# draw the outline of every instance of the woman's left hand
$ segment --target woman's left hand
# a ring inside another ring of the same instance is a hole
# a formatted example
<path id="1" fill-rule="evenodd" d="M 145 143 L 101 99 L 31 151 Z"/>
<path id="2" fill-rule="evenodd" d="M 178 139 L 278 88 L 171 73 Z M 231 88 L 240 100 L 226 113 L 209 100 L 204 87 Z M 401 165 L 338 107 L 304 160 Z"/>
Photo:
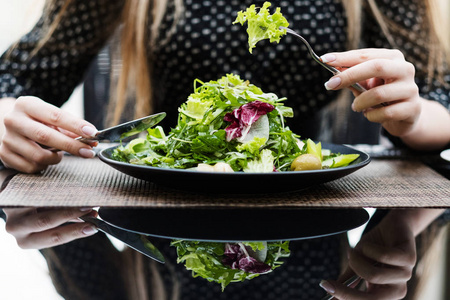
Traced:
<path id="1" fill-rule="evenodd" d="M 361 49 L 338 53 L 330 53 L 322 56 L 321 59 L 328 64 L 340 69 L 341 73 L 332 77 L 324 86 L 329 90 L 338 90 L 344 88 L 351 88 L 356 96 L 351 108 L 357 112 L 362 112 L 369 121 L 380 123 L 390 134 L 401 137 L 412 131 L 418 120 L 421 112 L 421 100 L 418 87 L 415 82 L 415 69 L 414 65 L 406 61 L 403 54 L 399 50 L 379 49 Z M 355 91 L 351 86 L 356 83 L 361 84 L 367 91 L 360 93 Z"/>

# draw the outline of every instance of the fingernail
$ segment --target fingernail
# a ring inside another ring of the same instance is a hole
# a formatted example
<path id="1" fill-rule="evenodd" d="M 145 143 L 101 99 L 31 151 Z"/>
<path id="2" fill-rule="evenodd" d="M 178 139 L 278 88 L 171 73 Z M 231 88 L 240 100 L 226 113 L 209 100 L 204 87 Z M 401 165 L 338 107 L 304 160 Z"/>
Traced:
<path id="1" fill-rule="evenodd" d="M 85 158 L 93 158 L 95 156 L 95 152 L 93 150 L 84 148 L 81 148 L 79 151 L 80 156 L 84 157 Z"/>
<path id="2" fill-rule="evenodd" d="M 329 80 L 330 81 L 325 82 L 325 87 L 327 90 L 331 90 L 336 88 L 341 84 L 341 80 L 340 77 L 335 77 Z"/>
<path id="3" fill-rule="evenodd" d="M 91 126 L 85 126 L 83 127 L 82 128 L 82 132 L 86 135 L 92 137 L 94 137 L 97 132 L 97 129 Z"/>
<path id="4" fill-rule="evenodd" d="M 333 285 L 329 282 L 325 280 L 322 280 L 319 285 L 320 285 L 321 289 L 322 287 L 326 292 L 330 294 L 334 294 L 335 293 L 335 289 Z"/>
<path id="5" fill-rule="evenodd" d="M 319 58 L 325 63 L 332 62 L 336 60 L 336 56 L 333 54 L 326 54 L 324 55 L 323 55 Z"/>
<path id="6" fill-rule="evenodd" d="M 82 212 L 87 212 L 92 211 L 93 208 L 89 207 L 82 207 L 78 209 Z"/>
<path id="7" fill-rule="evenodd" d="M 351 107 L 352 111 L 356 112 L 354 103 L 352 103 Z"/>
<path id="8" fill-rule="evenodd" d="M 98 230 L 95 226 L 89 225 L 90 226 L 86 226 L 82 229 L 82 233 L 86 235 L 92 235 L 98 232 Z"/>

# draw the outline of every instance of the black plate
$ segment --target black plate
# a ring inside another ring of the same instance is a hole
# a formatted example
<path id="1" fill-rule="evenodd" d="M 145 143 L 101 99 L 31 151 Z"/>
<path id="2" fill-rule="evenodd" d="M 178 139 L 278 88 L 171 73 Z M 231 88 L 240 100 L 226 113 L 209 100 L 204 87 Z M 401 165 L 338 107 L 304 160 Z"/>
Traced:
<path id="1" fill-rule="evenodd" d="M 137 208 L 99 208 L 100 217 L 115 226 L 156 237 L 171 239 L 185 239 L 203 241 L 220 241 L 224 242 L 243 241 L 266 241 L 310 239 L 345 232 L 365 224 L 370 217 L 365 209 L 308 209 L 292 208 L 280 209 L 185 209 Z"/>
<path id="2" fill-rule="evenodd" d="M 289 172 L 257 173 L 247 173 L 241 172 L 227 173 L 202 172 L 189 170 L 169 169 L 131 164 L 117 161 L 110 158 L 115 147 L 104 149 L 99 154 L 99 158 L 112 167 L 122 172 L 131 176 L 158 184 L 169 188 L 199 192 L 234 193 L 247 193 L 287 192 L 299 190 L 341 178 L 367 165 L 370 161 L 369 155 L 361 151 L 342 145 L 322 143 L 323 149 L 330 149 L 332 153 L 351 154 L 358 154 L 361 156 L 349 166 L 331 169 Z"/>

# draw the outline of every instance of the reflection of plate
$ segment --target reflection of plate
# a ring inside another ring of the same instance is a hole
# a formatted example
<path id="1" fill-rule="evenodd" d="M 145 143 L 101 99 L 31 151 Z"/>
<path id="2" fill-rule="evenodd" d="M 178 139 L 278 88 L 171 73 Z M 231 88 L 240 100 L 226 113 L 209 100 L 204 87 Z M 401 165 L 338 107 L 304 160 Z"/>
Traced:
<path id="1" fill-rule="evenodd" d="M 450 161 L 450 149 L 446 149 L 448 150 L 445 150 L 440 153 L 440 157 L 445 160 L 448 161 Z"/>
<path id="2" fill-rule="evenodd" d="M 332 169 L 316 170 L 293 172 L 253 173 L 245 173 L 241 172 L 231 173 L 224 173 L 202 172 L 188 170 L 168 169 L 124 163 L 111 159 L 111 154 L 115 147 L 110 148 L 103 150 L 99 153 L 99 158 L 112 167 L 126 174 L 170 188 L 200 192 L 233 193 L 254 193 L 283 192 L 299 190 L 330 181 L 343 177 L 367 165 L 370 161 L 369 155 L 361 151 L 342 145 L 329 144 L 323 143 L 322 148 L 329 149 L 334 153 L 349 154 L 360 154 L 360 157 L 349 166 Z"/>
<path id="3" fill-rule="evenodd" d="M 320 237 L 344 232 L 365 224 L 370 217 L 364 209 L 303 209 L 299 208 L 243 209 L 185 209 L 175 208 L 171 209 L 151 208 L 100 208 L 99 214 L 102 219 L 116 226 L 152 236 L 173 239 L 184 239 L 210 241 L 259 241 L 296 240 Z"/>

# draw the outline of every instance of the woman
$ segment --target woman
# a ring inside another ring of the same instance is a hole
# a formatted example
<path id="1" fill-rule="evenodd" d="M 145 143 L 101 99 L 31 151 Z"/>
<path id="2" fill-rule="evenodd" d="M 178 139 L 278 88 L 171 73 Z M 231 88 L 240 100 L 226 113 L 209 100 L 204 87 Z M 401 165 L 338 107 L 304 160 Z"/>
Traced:
<path id="1" fill-rule="evenodd" d="M 76 118 L 58 109 L 81 79 L 88 64 L 103 46 L 120 30 L 122 68 L 114 60 L 112 67 L 112 86 L 116 87 L 106 118 L 114 123 L 156 111 L 167 111 L 169 116 L 166 125 L 173 125 L 177 106 L 186 99 L 194 79 L 211 80 L 228 73 L 235 73 L 268 91 L 288 97 L 288 106 L 294 107 L 296 117 L 290 127 L 305 137 L 312 137 L 310 116 L 337 97 L 334 91 L 344 89 L 358 81 L 369 90 L 360 94 L 356 93 L 351 108 L 364 114 L 368 120 L 382 124 L 390 136 L 399 138 L 406 145 L 416 149 L 433 150 L 442 148 L 450 142 L 450 132 L 440 130 L 449 127 L 449 90 L 445 88 L 445 44 L 435 26 L 436 9 L 431 1 L 333 1 L 281 1 L 282 12 L 291 23 L 290 27 L 305 36 L 328 63 L 337 67 L 345 67 L 341 74 L 333 77 L 311 60 L 302 45 L 290 37 L 285 37 L 279 45 L 260 44 L 251 56 L 247 50 L 245 31 L 238 26 L 230 26 L 237 12 L 254 3 L 262 5 L 262 1 L 138 1 L 75 1 L 51 1 L 36 27 L 9 51 L 0 61 L 0 117 L 3 121 L 0 157 L 5 165 L 23 172 L 33 173 L 60 162 L 63 154 L 44 149 L 41 145 L 57 148 L 82 157 L 93 157 L 92 147 L 74 140 L 75 136 L 89 137 L 95 134 L 96 128 L 87 121 Z M 166 268 L 145 268 L 129 288 L 131 292 L 141 291 L 147 295 L 147 281 L 142 281 L 143 275 L 151 275 L 154 286 L 151 293 L 164 293 L 163 285 L 172 287 L 168 296 L 184 299 L 260 298 L 293 299 L 314 299 L 324 294 L 317 284 L 321 278 L 336 278 L 339 273 L 340 237 L 292 243 L 292 255 L 284 272 L 276 272 L 242 284 L 230 285 L 222 294 L 219 287 L 193 279 L 182 267 Z M 440 214 L 439 210 L 415 210 L 408 213 L 391 212 L 376 229 L 379 234 L 368 235 L 350 257 L 350 268 L 376 287 L 363 292 L 358 292 L 331 281 L 321 282 L 324 289 L 343 299 L 398 299 L 404 296 L 406 284 L 415 263 L 415 237 Z M 78 239 L 94 234 L 96 230 L 81 223 L 58 226 L 89 211 L 76 209 L 52 210 L 19 209 L 5 211 L 8 217 L 7 228 L 24 248 L 44 248 L 65 244 L 45 251 L 51 265 L 57 272 L 64 272 L 64 264 L 77 265 L 69 254 L 80 248 L 93 255 L 87 260 L 94 266 L 107 266 L 110 261 L 115 261 L 114 270 L 118 272 L 132 260 L 141 267 L 141 256 L 106 259 L 95 240 L 105 238 L 98 234 L 88 239 Z M 68 298 L 100 299 L 106 295 L 98 287 L 107 286 L 113 279 L 118 282 L 109 291 L 119 299 L 128 293 L 124 279 L 109 272 L 110 280 L 102 283 L 96 278 L 81 278 L 73 274 L 62 277 L 64 283 L 73 282 L 69 289 L 60 290 Z M 407 255 L 380 263 L 391 265 L 393 271 L 386 275 L 386 270 L 367 265 L 368 259 L 380 260 L 380 253 L 371 254 L 364 251 L 365 243 L 374 243 L 395 250 L 397 245 L 405 247 Z M 80 290 L 86 280 L 95 282 L 92 289 Z M 397 221 L 402 231 L 385 230 Z M 380 276 L 371 277 L 364 273 L 368 268 Z M 391 232 L 390 239 L 376 239 Z M 343 51 L 363 47 L 362 50 Z M 388 50 L 384 48 L 398 48 L 402 50 Z"/>

